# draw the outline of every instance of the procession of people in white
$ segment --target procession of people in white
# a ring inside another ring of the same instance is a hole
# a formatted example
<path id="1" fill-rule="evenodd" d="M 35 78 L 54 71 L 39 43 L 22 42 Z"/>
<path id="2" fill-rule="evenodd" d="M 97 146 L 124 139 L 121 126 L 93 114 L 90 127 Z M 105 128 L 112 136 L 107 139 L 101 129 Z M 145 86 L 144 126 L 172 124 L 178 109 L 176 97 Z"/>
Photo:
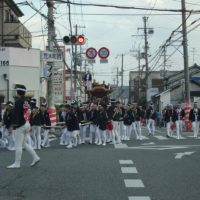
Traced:
<path id="1" fill-rule="evenodd" d="M 133 139 L 139 140 L 143 139 L 142 133 L 145 126 L 148 133 L 146 136 L 155 136 L 156 132 L 156 125 L 166 127 L 166 137 L 169 138 L 176 132 L 176 139 L 181 139 L 183 131 L 183 127 L 185 119 L 185 112 L 181 105 L 179 104 L 173 107 L 172 105 L 167 105 L 160 118 L 152 103 L 147 109 L 134 103 L 132 104 L 124 105 L 118 101 L 117 102 L 111 101 L 109 105 L 93 102 L 89 104 L 83 104 L 79 106 L 77 101 L 70 104 L 61 105 L 58 114 L 59 121 L 57 126 L 55 126 L 56 132 L 60 137 L 59 145 L 64 145 L 69 149 L 85 143 L 100 145 L 106 146 L 108 144 L 116 144 Z M 26 124 L 27 120 L 30 125 L 29 131 L 26 129 L 23 141 L 20 145 L 26 148 L 30 152 L 33 157 L 34 163 L 38 163 L 39 159 L 33 149 L 41 150 L 41 148 L 50 147 L 49 132 L 51 128 L 51 124 L 46 104 L 41 104 L 40 108 L 38 108 L 36 99 L 32 98 L 28 104 L 30 113 L 22 126 L 18 126 L 14 127 L 12 123 L 13 118 L 19 118 L 16 115 L 16 103 L 9 101 L 6 103 L 1 103 L 0 115 L 1 129 L 0 147 L 16 151 L 17 147 L 16 141 L 18 137 L 16 136 Z M 200 111 L 196 102 L 190 111 L 189 120 L 191 121 L 194 138 L 198 138 L 199 131 Z M 10 166 L 14 168 L 20 167 L 20 163 L 19 165 Z M 89 135 L 89 139 L 85 136 Z M 12 132 L 10 130 L 12 126 Z"/>

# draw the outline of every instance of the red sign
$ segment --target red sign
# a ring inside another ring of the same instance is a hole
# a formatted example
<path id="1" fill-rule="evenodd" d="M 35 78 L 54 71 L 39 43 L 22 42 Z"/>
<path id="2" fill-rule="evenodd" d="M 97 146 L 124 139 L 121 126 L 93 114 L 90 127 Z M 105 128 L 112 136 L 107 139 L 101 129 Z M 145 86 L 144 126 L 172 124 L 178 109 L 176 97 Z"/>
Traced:
<path id="1" fill-rule="evenodd" d="M 108 48 L 104 47 L 103 47 L 99 49 L 98 54 L 101 59 L 105 59 L 109 57 L 108 56 L 110 55 L 110 52 Z"/>
<path id="2" fill-rule="evenodd" d="M 94 59 L 97 55 L 97 50 L 94 48 L 89 48 L 86 50 L 86 54 L 87 58 L 92 59 Z"/>

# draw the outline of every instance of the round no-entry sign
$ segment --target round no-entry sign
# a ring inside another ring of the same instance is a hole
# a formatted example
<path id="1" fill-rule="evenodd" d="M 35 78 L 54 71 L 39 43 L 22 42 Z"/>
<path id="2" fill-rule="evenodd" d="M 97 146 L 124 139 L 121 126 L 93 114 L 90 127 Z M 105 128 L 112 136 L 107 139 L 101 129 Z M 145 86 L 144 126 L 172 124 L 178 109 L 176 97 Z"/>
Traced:
<path id="1" fill-rule="evenodd" d="M 109 49 L 105 47 L 103 47 L 99 49 L 98 54 L 101 59 L 105 59 L 108 58 L 108 57 L 110 53 Z"/>
<path id="2" fill-rule="evenodd" d="M 97 50 L 94 48 L 89 48 L 86 50 L 86 54 L 87 58 L 92 59 L 94 59 L 97 55 Z"/>

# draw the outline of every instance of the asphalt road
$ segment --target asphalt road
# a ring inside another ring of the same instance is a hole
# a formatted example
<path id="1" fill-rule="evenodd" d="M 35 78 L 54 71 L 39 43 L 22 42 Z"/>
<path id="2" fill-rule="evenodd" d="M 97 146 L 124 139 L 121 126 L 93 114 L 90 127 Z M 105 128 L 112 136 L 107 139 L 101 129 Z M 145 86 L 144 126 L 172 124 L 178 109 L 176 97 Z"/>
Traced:
<path id="1" fill-rule="evenodd" d="M 160 129 L 157 136 L 164 136 L 160 139 L 153 137 L 148 137 L 141 141 L 132 140 L 116 146 L 108 145 L 105 147 L 86 144 L 73 149 L 66 149 L 62 146 L 58 146 L 59 140 L 52 141 L 50 148 L 41 150 L 38 153 L 41 158 L 41 162 L 33 168 L 29 167 L 31 159 L 27 152 L 23 152 L 22 165 L 21 169 L 6 169 L 6 166 L 12 163 L 14 159 L 14 152 L 10 152 L 5 150 L 0 150 L 0 200 L 200 200 L 200 140 L 194 139 L 189 137 L 189 132 L 182 136 L 186 139 L 178 140 L 172 138 L 168 139 L 164 139 L 165 134 L 163 129 Z M 182 155 L 180 159 L 175 159 L 178 153 L 190 152 L 191 155 Z M 131 164 L 121 164 L 120 162 L 127 162 Z M 144 129 L 144 136 L 146 134 Z"/>

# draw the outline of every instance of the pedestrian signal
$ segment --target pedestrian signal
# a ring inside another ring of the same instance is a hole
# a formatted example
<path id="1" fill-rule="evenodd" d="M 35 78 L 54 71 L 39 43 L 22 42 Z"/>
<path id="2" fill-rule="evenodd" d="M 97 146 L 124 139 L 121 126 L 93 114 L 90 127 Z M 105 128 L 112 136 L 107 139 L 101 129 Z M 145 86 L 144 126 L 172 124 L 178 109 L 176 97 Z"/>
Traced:
<path id="1" fill-rule="evenodd" d="M 64 36 L 63 39 L 63 43 L 66 45 L 84 45 L 86 40 L 85 41 L 85 37 L 82 35 L 76 35 L 78 36 L 72 35 L 74 36 Z"/>

